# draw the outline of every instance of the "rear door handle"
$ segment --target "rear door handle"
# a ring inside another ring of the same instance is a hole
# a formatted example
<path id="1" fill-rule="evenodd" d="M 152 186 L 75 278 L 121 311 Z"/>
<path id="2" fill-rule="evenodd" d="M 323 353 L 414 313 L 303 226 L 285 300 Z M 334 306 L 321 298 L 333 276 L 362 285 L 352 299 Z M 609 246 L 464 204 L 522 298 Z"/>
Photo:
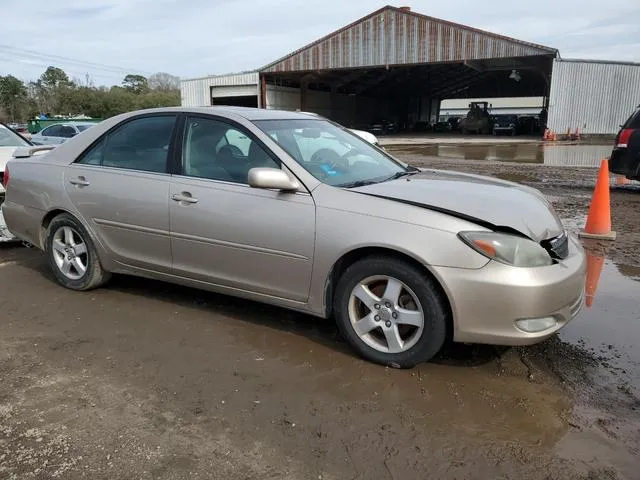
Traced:
<path id="1" fill-rule="evenodd" d="M 69 182 L 71 184 L 80 187 L 88 186 L 91 184 L 85 179 L 86 178 L 81 176 L 74 179 L 70 179 Z"/>
<path id="2" fill-rule="evenodd" d="M 177 202 L 182 202 L 192 204 L 198 203 L 198 199 L 191 196 L 191 194 L 187 192 L 183 192 L 180 194 L 176 194 L 172 195 L 171 199 Z"/>

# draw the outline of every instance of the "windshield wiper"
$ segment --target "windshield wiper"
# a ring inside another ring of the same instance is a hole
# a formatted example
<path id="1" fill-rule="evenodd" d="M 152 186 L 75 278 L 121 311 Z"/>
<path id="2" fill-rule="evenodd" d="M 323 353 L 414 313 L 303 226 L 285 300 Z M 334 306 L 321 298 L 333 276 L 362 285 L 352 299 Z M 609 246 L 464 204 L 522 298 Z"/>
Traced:
<path id="1" fill-rule="evenodd" d="M 379 182 L 372 180 L 360 180 L 354 182 L 336 185 L 337 187 L 346 188 L 355 188 L 364 186 L 377 183 Z"/>
<path id="2" fill-rule="evenodd" d="M 418 168 L 414 170 L 407 170 L 398 172 L 384 180 L 384 181 L 388 181 L 398 179 L 407 176 L 413 175 L 419 172 Z"/>

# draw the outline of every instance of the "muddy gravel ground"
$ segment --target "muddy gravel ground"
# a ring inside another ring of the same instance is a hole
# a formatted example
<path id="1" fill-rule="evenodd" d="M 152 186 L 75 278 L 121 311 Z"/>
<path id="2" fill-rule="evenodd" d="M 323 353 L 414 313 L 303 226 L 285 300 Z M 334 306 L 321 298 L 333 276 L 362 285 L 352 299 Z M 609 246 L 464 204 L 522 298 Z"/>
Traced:
<path id="1" fill-rule="evenodd" d="M 566 337 L 560 336 L 535 347 L 519 349 L 449 344 L 435 361 L 409 370 L 396 370 L 373 365 L 355 357 L 330 323 L 276 308 L 147 280 L 116 276 L 106 288 L 79 294 L 56 285 L 41 254 L 32 248 L 0 246 L 0 479 L 196 479 L 637 479 L 640 462 L 640 418 L 635 357 L 622 347 L 640 321 L 637 297 L 640 260 L 640 192 L 629 188 L 612 193 L 613 221 L 619 237 L 613 246 L 595 245 L 607 259 L 596 304 Z M 536 186 L 549 195 L 570 228 L 578 229 L 584 218 L 595 176 L 593 169 L 573 169 L 432 158 L 415 151 L 398 149 L 397 155 L 419 166 L 435 166 L 502 177 Z M 623 338 L 613 345 L 594 316 L 619 315 L 626 330 L 618 333 L 613 325 L 604 328 Z"/>

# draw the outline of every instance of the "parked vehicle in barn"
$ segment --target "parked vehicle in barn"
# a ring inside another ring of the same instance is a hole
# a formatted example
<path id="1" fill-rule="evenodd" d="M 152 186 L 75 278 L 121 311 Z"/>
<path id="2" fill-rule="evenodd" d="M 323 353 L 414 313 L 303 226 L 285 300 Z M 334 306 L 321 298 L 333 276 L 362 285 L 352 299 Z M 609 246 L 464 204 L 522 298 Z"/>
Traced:
<path id="1" fill-rule="evenodd" d="M 493 117 L 493 128 L 492 126 L 493 135 L 507 134 L 511 136 L 515 136 L 518 132 L 518 119 L 517 115 L 497 115 Z"/>
<path id="2" fill-rule="evenodd" d="M 640 104 L 627 120 L 621 127 L 615 139 L 613 150 L 609 160 L 609 170 L 613 173 L 622 175 L 632 180 L 640 180 Z"/>
<path id="3" fill-rule="evenodd" d="M 7 196 L 2 208 L 11 232 L 44 251 L 57 282 L 72 290 L 89 290 L 104 284 L 112 273 L 139 275 L 265 302 L 323 317 L 332 317 L 353 349 L 371 361 L 395 367 L 410 367 L 435 356 L 449 336 L 455 341 L 525 346 L 546 339 L 576 316 L 582 305 L 586 258 L 578 240 L 566 232 L 552 207 L 539 191 L 515 183 L 474 175 L 409 167 L 349 131 L 325 119 L 303 113 L 236 107 L 170 107 L 126 113 L 109 119 L 50 151 L 45 158 L 32 157 L 33 146 L 18 150 L 5 169 Z"/>
<path id="4" fill-rule="evenodd" d="M 538 117 L 531 115 L 523 115 L 518 117 L 518 125 L 517 129 L 519 134 L 526 135 L 538 135 L 542 133 L 540 120 Z"/>
<path id="5" fill-rule="evenodd" d="M 377 119 L 369 126 L 369 131 L 375 134 L 390 134 L 397 133 L 399 129 L 397 122 L 387 119 Z"/>
<path id="6" fill-rule="evenodd" d="M 439 121 L 434 124 L 433 131 L 437 133 L 442 133 L 451 132 L 452 128 L 451 124 L 447 121 Z"/>
<path id="7" fill-rule="evenodd" d="M 37 145 L 48 145 L 64 143 L 65 141 L 94 126 L 97 123 L 86 123 L 76 122 L 74 123 L 63 123 L 50 125 L 39 132 L 32 135 L 31 142 Z"/>
<path id="8" fill-rule="evenodd" d="M 489 111 L 489 102 L 471 102 L 469 105 L 469 110 L 466 116 L 460 119 L 458 124 L 461 132 L 464 134 L 470 133 L 483 134 L 490 134 L 492 130 L 492 120 Z"/>
<path id="9" fill-rule="evenodd" d="M 460 117 L 456 117 L 454 116 L 448 118 L 447 121 L 450 125 L 451 127 L 451 131 L 458 131 L 460 128 Z"/>

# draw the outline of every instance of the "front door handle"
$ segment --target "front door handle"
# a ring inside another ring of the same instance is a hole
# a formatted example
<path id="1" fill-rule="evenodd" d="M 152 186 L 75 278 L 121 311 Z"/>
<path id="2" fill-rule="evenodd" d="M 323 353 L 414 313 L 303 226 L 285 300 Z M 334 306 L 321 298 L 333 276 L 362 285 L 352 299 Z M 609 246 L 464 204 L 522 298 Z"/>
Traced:
<path id="1" fill-rule="evenodd" d="M 78 178 L 72 179 L 69 180 L 69 183 L 76 186 L 81 187 L 89 186 L 91 184 L 83 176 L 79 176 Z"/>
<path id="2" fill-rule="evenodd" d="M 192 195 L 188 192 L 181 192 L 180 194 L 176 194 L 172 195 L 171 199 L 177 202 L 182 202 L 190 204 L 194 204 L 198 202 L 198 199 L 191 196 Z"/>

